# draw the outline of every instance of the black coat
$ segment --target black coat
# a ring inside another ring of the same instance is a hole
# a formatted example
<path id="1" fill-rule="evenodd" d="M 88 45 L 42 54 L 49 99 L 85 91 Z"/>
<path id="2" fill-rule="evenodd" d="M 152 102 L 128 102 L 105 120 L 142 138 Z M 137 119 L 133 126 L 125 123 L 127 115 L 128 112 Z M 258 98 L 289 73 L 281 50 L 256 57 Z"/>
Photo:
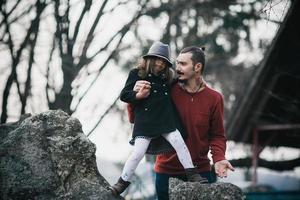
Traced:
<path id="1" fill-rule="evenodd" d="M 130 71 L 130 72 L 124 87 L 121 92 L 120 97 L 122 101 L 133 104 L 134 108 L 134 115 L 133 142 L 135 137 L 140 136 L 144 136 L 150 138 L 159 138 L 162 134 L 171 132 L 175 130 L 176 128 L 183 132 L 180 126 L 180 121 L 176 110 L 171 99 L 170 87 L 163 75 L 156 76 L 150 73 L 148 76 L 143 79 L 138 75 L 138 69 L 134 69 Z M 136 92 L 132 90 L 137 80 L 148 80 L 151 84 L 151 89 L 150 94 L 147 98 L 139 100 L 135 100 Z M 153 141 L 153 143 L 157 143 L 160 146 L 159 141 Z M 169 150 L 172 147 L 168 146 Z"/>

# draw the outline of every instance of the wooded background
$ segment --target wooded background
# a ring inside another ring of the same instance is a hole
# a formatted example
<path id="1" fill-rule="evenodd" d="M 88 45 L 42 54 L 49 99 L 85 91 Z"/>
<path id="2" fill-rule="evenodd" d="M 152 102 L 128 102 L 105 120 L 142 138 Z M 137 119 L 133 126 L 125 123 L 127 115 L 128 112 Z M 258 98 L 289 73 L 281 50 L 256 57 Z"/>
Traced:
<path id="1" fill-rule="evenodd" d="M 235 0 L 226 1 L 172 0 L 121 0 L 117 1 L 99 0 L 95 1 L 89 0 L 82 1 L 76 0 L 3 0 L 0 4 L 0 99 L 1 123 L 16 120 L 24 113 L 37 113 L 49 109 L 61 109 L 72 115 L 80 105 L 86 103 L 86 98 L 89 93 L 101 92 L 92 89 L 96 82 L 108 81 L 101 77 L 103 70 L 112 66 L 116 66 L 126 71 L 135 66 L 138 58 L 146 53 L 153 40 L 158 40 L 170 44 L 174 60 L 181 48 L 191 45 L 206 46 L 207 65 L 205 71 L 205 79 L 215 88 L 221 91 L 225 98 L 227 116 L 235 105 L 236 100 L 241 96 L 250 79 L 253 72 L 257 67 L 283 18 L 290 4 L 288 0 L 273 1 L 265 0 L 256 1 L 248 0 L 241 1 Z M 117 104 L 119 97 L 115 97 L 106 107 L 92 126 L 96 127 L 111 109 L 124 114 L 124 109 Z M 270 31 L 266 32 L 264 37 L 257 37 L 260 25 L 270 27 Z"/>

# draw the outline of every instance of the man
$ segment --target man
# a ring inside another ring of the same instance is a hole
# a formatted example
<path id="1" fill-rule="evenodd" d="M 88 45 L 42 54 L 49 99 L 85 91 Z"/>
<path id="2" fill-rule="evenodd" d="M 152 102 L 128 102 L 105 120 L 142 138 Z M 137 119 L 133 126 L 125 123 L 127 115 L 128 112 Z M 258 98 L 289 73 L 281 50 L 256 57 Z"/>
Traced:
<path id="1" fill-rule="evenodd" d="M 210 165 L 210 162 L 207 156 L 209 150 L 211 150 L 215 173 L 220 177 L 226 177 L 228 168 L 234 172 L 234 169 L 225 157 L 226 143 L 226 139 L 223 122 L 223 99 L 221 94 L 214 90 L 208 87 L 203 79 L 203 73 L 205 65 L 205 60 L 204 49 L 196 47 L 187 47 L 182 50 L 178 56 L 176 62 L 176 71 L 178 75 L 178 82 L 172 86 L 172 98 L 188 134 L 188 138 L 185 142 L 191 154 L 193 162 L 201 176 L 207 178 L 210 183 L 215 182 L 215 177 Z M 186 180 L 184 171 L 175 153 L 168 154 L 162 154 L 157 156 L 155 164 L 156 180 L 156 187 L 157 195 L 159 200 L 168 200 L 169 177 L 175 177 Z M 135 90 L 145 85 L 150 86 L 144 80 L 136 84 Z"/>

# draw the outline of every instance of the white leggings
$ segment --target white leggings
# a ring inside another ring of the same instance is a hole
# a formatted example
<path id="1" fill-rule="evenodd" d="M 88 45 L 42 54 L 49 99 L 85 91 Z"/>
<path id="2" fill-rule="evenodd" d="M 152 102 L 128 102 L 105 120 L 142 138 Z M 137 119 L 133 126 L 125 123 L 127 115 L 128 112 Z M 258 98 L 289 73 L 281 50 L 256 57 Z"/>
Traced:
<path id="1" fill-rule="evenodd" d="M 126 181 L 129 181 L 137 167 L 142 158 L 143 158 L 150 143 L 151 139 L 141 138 L 136 138 L 134 147 L 133 151 L 130 155 L 126 162 L 121 175 L 121 178 Z M 163 137 L 172 145 L 176 152 L 179 159 L 179 160 L 185 169 L 194 167 L 190 154 L 186 145 L 179 131 L 177 129 L 174 131 L 169 133 L 163 134 Z"/>

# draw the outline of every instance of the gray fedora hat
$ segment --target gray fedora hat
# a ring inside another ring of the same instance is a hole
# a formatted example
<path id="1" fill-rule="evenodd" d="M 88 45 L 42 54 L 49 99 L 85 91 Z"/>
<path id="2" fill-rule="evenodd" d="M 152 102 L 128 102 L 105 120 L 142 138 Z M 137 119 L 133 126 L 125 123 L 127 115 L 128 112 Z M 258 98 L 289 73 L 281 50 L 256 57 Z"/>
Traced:
<path id="1" fill-rule="evenodd" d="M 162 58 L 170 65 L 168 66 L 172 66 L 172 62 L 170 60 L 170 50 L 169 45 L 165 44 L 161 42 L 158 41 L 153 43 L 148 52 L 146 55 L 142 56 L 143 58 L 148 57 L 154 56 Z"/>

